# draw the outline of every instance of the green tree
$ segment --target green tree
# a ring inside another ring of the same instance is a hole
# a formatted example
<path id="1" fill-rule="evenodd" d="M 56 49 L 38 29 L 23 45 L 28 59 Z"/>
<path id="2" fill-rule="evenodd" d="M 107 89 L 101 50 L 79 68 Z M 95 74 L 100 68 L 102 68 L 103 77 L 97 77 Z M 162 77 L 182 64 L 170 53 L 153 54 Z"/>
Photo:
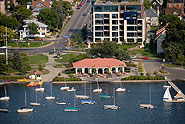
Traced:
<path id="1" fill-rule="evenodd" d="M 39 28 L 39 26 L 33 22 L 31 23 L 30 24 L 29 22 L 28 27 L 32 35 L 33 34 L 34 35 L 39 33 L 37 29 Z"/>
<path id="2" fill-rule="evenodd" d="M 10 16 L 4 15 L 0 13 L 0 25 L 4 25 L 2 26 L 7 27 L 15 30 L 16 29 L 20 26 L 20 23 L 16 20 L 17 19 Z"/>
<path id="3" fill-rule="evenodd" d="M 51 10 L 47 8 L 43 8 L 45 9 L 40 10 L 40 12 L 38 16 L 38 19 L 43 22 L 49 26 L 51 30 L 58 29 L 58 26 L 60 22 L 60 17 L 58 13 L 54 10 Z"/>
<path id="4" fill-rule="evenodd" d="M 5 55 L 0 55 L 0 74 L 5 73 L 7 69 L 6 60 Z"/>
<path id="5" fill-rule="evenodd" d="M 152 5 L 150 1 L 148 0 L 144 0 L 144 10 L 145 10 L 149 9 Z"/>
<path id="6" fill-rule="evenodd" d="M 119 48 L 116 52 L 115 54 L 116 58 L 122 61 L 123 60 L 131 59 L 130 58 L 128 51 L 125 49 L 126 50 Z"/>
<path id="7" fill-rule="evenodd" d="M 4 26 L 0 26 L 0 46 L 6 45 L 5 44 L 6 38 L 5 34 L 6 36 L 6 28 Z M 14 32 L 9 28 L 7 28 L 7 36 L 8 34 L 7 39 L 8 42 L 11 41 L 14 36 Z"/>
<path id="8" fill-rule="evenodd" d="M 72 45 L 78 45 L 82 43 L 82 41 L 81 32 L 77 32 L 77 33 L 72 34 Z"/>
<path id="9" fill-rule="evenodd" d="M 177 61 L 177 62 L 183 66 L 183 65 L 185 61 L 185 56 L 182 54 L 178 54 Z"/>
<path id="10" fill-rule="evenodd" d="M 162 27 L 163 26 L 167 24 L 168 22 L 172 23 L 177 22 L 181 21 L 180 20 L 178 17 L 171 14 L 167 14 L 169 15 L 163 15 L 159 17 L 159 25 L 160 23 Z"/>
<path id="11" fill-rule="evenodd" d="M 26 5 L 26 2 L 32 2 L 32 0 L 17 0 L 15 1 L 22 5 Z"/>
<path id="12" fill-rule="evenodd" d="M 27 19 L 32 15 L 32 11 L 31 10 L 26 8 L 27 7 L 22 7 L 18 8 L 14 14 L 13 13 L 14 17 L 16 17 L 17 20 L 21 22 L 23 22 L 23 20 Z"/>
<path id="13" fill-rule="evenodd" d="M 40 71 L 42 71 L 44 68 L 42 64 L 39 64 L 38 69 Z"/>

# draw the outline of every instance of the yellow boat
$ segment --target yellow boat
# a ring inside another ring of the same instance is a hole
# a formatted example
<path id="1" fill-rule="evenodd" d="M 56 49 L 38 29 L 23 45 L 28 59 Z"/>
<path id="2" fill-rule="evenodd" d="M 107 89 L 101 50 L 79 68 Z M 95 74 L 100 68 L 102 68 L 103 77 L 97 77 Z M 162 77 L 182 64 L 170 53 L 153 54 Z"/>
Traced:
<path id="1" fill-rule="evenodd" d="M 44 85 L 43 84 L 43 81 L 39 81 L 37 85 L 40 86 Z"/>

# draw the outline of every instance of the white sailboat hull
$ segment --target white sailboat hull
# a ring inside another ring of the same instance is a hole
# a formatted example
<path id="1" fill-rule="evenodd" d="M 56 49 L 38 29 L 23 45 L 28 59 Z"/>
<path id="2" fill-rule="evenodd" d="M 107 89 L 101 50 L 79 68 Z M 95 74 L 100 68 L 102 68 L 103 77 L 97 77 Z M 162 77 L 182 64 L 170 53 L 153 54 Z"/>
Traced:
<path id="1" fill-rule="evenodd" d="M 2 97 L 1 96 L 0 101 L 9 101 L 10 99 L 10 97 Z"/>
<path id="2" fill-rule="evenodd" d="M 101 93 L 102 91 L 102 89 L 100 88 L 96 89 L 94 89 L 93 92 L 96 93 Z"/>
<path id="3" fill-rule="evenodd" d="M 49 96 L 44 98 L 47 100 L 54 100 L 56 98 L 52 96 Z"/>
<path id="4" fill-rule="evenodd" d="M 78 99 L 89 99 L 91 97 L 84 95 L 76 95 L 74 96 Z"/>
<path id="5" fill-rule="evenodd" d="M 119 88 L 115 90 L 117 91 L 115 92 L 126 92 L 126 88 Z"/>
<path id="6" fill-rule="evenodd" d="M 66 103 L 62 102 L 56 102 L 56 104 L 61 105 L 66 105 Z"/>
<path id="7" fill-rule="evenodd" d="M 30 105 L 36 106 L 40 106 L 40 103 L 30 103 Z"/>
<path id="8" fill-rule="evenodd" d="M 172 103 L 175 102 L 185 102 L 185 100 L 183 99 L 173 100 L 163 99 L 164 102 Z"/>
<path id="9" fill-rule="evenodd" d="M 36 88 L 35 91 L 38 92 L 44 92 L 45 89 L 43 88 Z"/>
<path id="10" fill-rule="evenodd" d="M 32 112 L 33 111 L 33 107 L 32 109 L 24 108 L 22 109 L 18 109 L 17 112 L 19 113 L 23 113 Z"/>
<path id="11" fill-rule="evenodd" d="M 69 87 L 65 86 L 67 87 L 61 87 L 60 90 L 69 90 Z"/>
<path id="12" fill-rule="evenodd" d="M 154 108 L 156 107 L 150 104 L 140 104 L 140 108 Z"/>
<path id="13" fill-rule="evenodd" d="M 104 109 L 118 109 L 119 107 L 120 106 L 112 105 L 104 105 Z"/>

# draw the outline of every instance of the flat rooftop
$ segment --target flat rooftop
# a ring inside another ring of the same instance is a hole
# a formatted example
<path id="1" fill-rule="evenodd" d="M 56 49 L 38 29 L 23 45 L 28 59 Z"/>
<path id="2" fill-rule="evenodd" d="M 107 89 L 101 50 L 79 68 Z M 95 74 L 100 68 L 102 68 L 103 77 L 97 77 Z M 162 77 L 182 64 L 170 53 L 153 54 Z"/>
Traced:
<path id="1" fill-rule="evenodd" d="M 96 3 L 97 4 L 109 4 L 107 5 L 114 4 L 140 4 L 145 1 L 143 0 L 115 0 L 113 1 L 109 0 L 111 1 L 105 0 L 97 0 Z"/>

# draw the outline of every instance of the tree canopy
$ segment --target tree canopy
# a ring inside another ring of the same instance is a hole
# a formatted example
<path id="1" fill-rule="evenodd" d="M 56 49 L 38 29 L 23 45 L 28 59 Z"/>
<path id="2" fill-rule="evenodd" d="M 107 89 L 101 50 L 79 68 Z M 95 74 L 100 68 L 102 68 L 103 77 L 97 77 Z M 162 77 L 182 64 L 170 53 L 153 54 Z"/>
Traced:
<path id="1" fill-rule="evenodd" d="M 180 20 L 178 17 L 171 14 L 167 14 L 169 15 L 163 15 L 159 17 L 159 22 L 161 25 L 162 26 L 166 25 L 169 21 L 171 23 L 175 22 L 179 22 Z"/>
<path id="2" fill-rule="evenodd" d="M 180 61 L 179 57 L 185 56 L 185 22 L 183 21 L 172 21 L 168 26 L 167 28 L 165 40 L 163 41 L 162 46 L 165 51 L 165 56 L 166 60 L 167 60 L 172 62 L 183 63 L 178 61 Z"/>
<path id="3" fill-rule="evenodd" d="M 45 9 L 40 10 L 40 12 L 38 16 L 39 21 L 40 20 L 49 26 L 51 30 L 52 29 L 53 30 L 57 28 L 58 30 L 58 26 L 60 22 L 60 17 L 58 13 L 54 10 L 51 10 L 47 8 L 43 8 Z"/>
<path id="4" fill-rule="evenodd" d="M 5 37 L 6 33 L 6 28 L 4 26 L 0 26 L 0 46 L 1 46 L 5 45 L 6 35 Z M 8 37 L 7 35 L 7 41 L 11 41 L 11 40 L 14 36 L 14 32 L 9 28 L 7 28 L 7 33 Z"/>
<path id="5" fill-rule="evenodd" d="M 36 35 L 34 34 L 38 34 L 38 30 L 36 30 L 40 27 L 38 25 L 33 22 L 31 23 L 29 23 L 28 26 L 29 29 L 31 34 Z"/>
<path id="6" fill-rule="evenodd" d="M 149 9 L 152 5 L 150 1 L 148 0 L 144 0 L 144 10 L 145 10 Z"/>
<path id="7" fill-rule="evenodd" d="M 0 13 L 0 25 L 4 25 L 2 26 L 7 27 L 15 30 L 16 29 L 18 28 L 20 24 L 17 20 L 17 19 L 10 16 L 4 15 Z"/>
<path id="8" fill-rule="evenodd" d="M 89 54 L 94 57 L 107 58 L 116 58 L 120 60 L 123 60 L 128 59 L 131 57 L 128 54 L 127 50 L 125 48 L 124 50 L 120 48 L 118 48 L 118 45 L 116 43 L 108 41 L 104 41 L 103 43 L 98 43 L 93 45 L 92 48 L 91 50 L 90 48 Z"/>
<path id="9" fill-rule="evenodd" d="M 15 16 L 17 20 L 21 22 L 23 22 L 23 20 L 27 19 L 32 15 L 32 11 L 31 10 L 26 8 L 27 7 L 22 6 L 16 10 L 13 15 L 14 15 L 14 18 Z"/>

